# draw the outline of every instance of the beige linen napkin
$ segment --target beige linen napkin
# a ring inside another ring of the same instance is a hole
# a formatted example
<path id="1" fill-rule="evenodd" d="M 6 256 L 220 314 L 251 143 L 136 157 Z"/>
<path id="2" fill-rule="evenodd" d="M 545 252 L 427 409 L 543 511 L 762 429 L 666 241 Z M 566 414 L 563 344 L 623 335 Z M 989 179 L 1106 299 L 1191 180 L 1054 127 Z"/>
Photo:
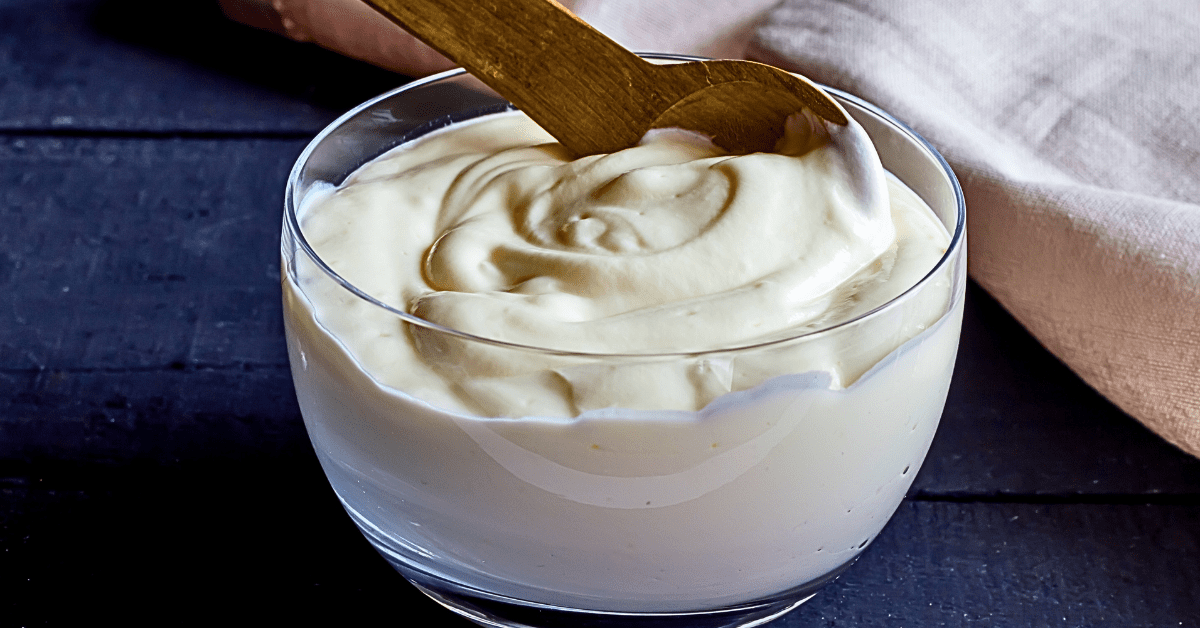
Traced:
<path id="1" fill-rule="evenodd" d="M 750 48 L 750 55 L 862 96 L 912 125 L 944 153 L 960 178 L 967 199 L 970 273 L 1049 349 L 1110 400 L 1182 449 L 1200 456 L 1200 10 L 1194 1 L 1131 2 L 1114 0 L 988 3 L 911 0 L 900 2 L 789 0 L 771 12 Z"/>
<path id="2" fill-rule="evenodd" d="M 1200 13 L 1194 0 L 1164 1 L 1072 0 L 956 3 L 943 0 L 788 0 L 771 9 L 776 0 L 577 0 L 566 2 L 584 19 L 633 50 L 724 56 L 747 54 L 866 98 L 913 126 L 945 154 L 961 180 L 968 202 L 969 272 L 1055 354 L 1110 400 L 1182 449 L 1200 457 L 1200 42 Z M 220 0 L 228 13 L 255 7 L 272 18 L 259 24 L 405 73 L 421 74 L 445 67 L 445 61 L 354 0 Z"/>

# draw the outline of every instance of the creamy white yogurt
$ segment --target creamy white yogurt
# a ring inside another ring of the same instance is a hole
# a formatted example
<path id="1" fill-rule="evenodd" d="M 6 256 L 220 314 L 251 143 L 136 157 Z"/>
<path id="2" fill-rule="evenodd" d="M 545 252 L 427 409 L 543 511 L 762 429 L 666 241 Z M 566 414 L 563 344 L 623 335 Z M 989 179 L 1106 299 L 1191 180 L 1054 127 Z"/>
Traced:
<path id="1" fill-rule="evenodd" d="M 306 239 L 334 271 L 382 303 L 468 334 L 552 351 L 496 346 L 413 325 L 345 290 L 302 254 L 284 280 L 285 310 L 296 388 L 310 435 L 333 486 L 361 527 L 400 562 L 491 592 L 570 607 L 626 611 L 698 610 L 764 597 L 818 578 L 852 559 L 886 522 L 907 489 L 928 447 L 944 402 L 957 344 L 961 299 L 953 299 L 950 268 L 907 295 L 945 253 L 950 236 L 921 200 L 873 162 L 877 173 L 862 177 L 862 154 L 846 153 L 848 131 L 799 126 L 775 154 L 730 158 L 701 140 L 665 133 L 621 154 L 572 160 L 525 117 L 509 113 L 441 131 L 368 163 L 339 188 L 306 198 L 299 216 Z"/>

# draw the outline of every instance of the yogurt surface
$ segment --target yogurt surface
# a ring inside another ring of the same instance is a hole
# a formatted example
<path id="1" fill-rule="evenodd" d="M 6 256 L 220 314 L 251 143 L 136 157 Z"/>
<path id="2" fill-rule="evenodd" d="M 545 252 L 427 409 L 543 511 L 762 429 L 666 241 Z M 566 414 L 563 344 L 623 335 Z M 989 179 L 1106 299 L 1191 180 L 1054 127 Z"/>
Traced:
<path id="1" fill-rule="evenodd" d="M 317 254 L 346 280 L 388 305 L 444 327 L 503 342 L 588 354 L 693 353 L 758 345 L 829 327 L 881 306 L 917 283 L 945 253 L 950 236 L 921 199 L 885 174 L 862 129 L 827 126 L 814 117 L 795 117 L 776 154 L 728 156 L 705 140 L 682 132 L 661 132 L 620 153 L 574 160 L 529 118 L 513 113 L 493 116 L 433 133 L 368 163 L 334 191 L 310 199 L 302 210 L 302 229 Z M 569 416 L 610 407 L 646 410 L 699 410 L 724 393 L 747 389 L 777 374 L 823 369 L 842 387 L 854 381 L 884 355 L 809 360 L 797 353 L 729 352 L 685 372 L 651 367 L 647 360 L 621 378 L 543 353 L 508 350 L 417 327 L 398 328 L 393 314 L 364 304 L 347 306 L 335 286 L 327 296 L 303 286 L 321 312 L 319 318 L 376 380 L 442 407 L 488 416 Z"/>
<path id="2" fill-rule="evenodd" d="M 297 212 L 304 235 L 320 258 L 343 278 L 390 307 L 474 336 L 550 351 L 485 342 L 411 323 L 349 292 L 302 253 L 290 259 L 283 282 L 286 325 L 297 393 L 313 445 L 341 501 L 369 538 L 394 564 L 499 595 L 574 608 L 635 612 L 709 609 L 769 596 L 819 578 L 852 560 L 882 528 L 913 480 L 940 419 L 957 348 L 962 286 L 951 263 L 926 279 L 950 244 L 946 230 L 920 198 L 883 171 L 871 149 L 809 118 L 798 118 L 777 154 L 731 157 L 688 134 L 662 133 L 621 154 L 573 160 L 524 116 L 505 113 L 443 129 L 368 162 L 337 189 L 311 192 Z"/>

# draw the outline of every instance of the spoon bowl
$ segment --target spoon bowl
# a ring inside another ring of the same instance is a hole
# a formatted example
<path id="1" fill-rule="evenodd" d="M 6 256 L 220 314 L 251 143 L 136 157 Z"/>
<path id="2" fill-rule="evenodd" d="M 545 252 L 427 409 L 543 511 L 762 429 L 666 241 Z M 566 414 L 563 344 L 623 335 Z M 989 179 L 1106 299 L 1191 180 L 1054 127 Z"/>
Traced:
<path id="1" fill-rule="evenodd" d="M 460 65 L 519 108 L 577 156 L 613 152 L 633 146 L 651 129 L 677 127 L 708 135 L 719 146 L 735 155 L 772 150 L 783 131 L 787 117 L 805 108 L 826 121 L 843 127 L 849 123 L 845 112 L 830 96 L 806 79 L 767 65 L 748 61 L 715 60 L 656 66 L 627 50 L 551 0 L 493 0 L 484 4 L 474 0 L 363 0 L 406 30 Z"/>

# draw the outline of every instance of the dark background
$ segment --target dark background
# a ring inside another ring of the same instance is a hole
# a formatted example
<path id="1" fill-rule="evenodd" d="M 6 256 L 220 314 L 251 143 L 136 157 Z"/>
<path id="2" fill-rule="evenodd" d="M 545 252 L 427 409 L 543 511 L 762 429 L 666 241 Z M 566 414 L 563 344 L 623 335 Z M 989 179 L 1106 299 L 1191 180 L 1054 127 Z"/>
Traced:
<path id="1" fill-rule="evenodd" d="M 468 626 L 425 599 L 389 568 L 353 527 L 323 478 L 299 418 L 286 359 L 279 300 L 279 233 L 285 177 L 306 141 L 339 113 L 406 80 L 321 50 L 228 22 L 208 1 L 0 0 L 0 625 L 77 625 L 107 618 L 127 623 L 172 625 L 202 616 L 238 625 L 248 618 L 311 623 L 317 617 L 350 624 L 381 617 L 400 625 Z M 955 382 L 939 433 L 909 498 L 859 563 L 810 602 L 771 626 L 1194 626 L 1200 616 L 1200 462 L 1170 446 L 1097 395 L 1041 347 L 982 290 L 971 284 Z"/>

